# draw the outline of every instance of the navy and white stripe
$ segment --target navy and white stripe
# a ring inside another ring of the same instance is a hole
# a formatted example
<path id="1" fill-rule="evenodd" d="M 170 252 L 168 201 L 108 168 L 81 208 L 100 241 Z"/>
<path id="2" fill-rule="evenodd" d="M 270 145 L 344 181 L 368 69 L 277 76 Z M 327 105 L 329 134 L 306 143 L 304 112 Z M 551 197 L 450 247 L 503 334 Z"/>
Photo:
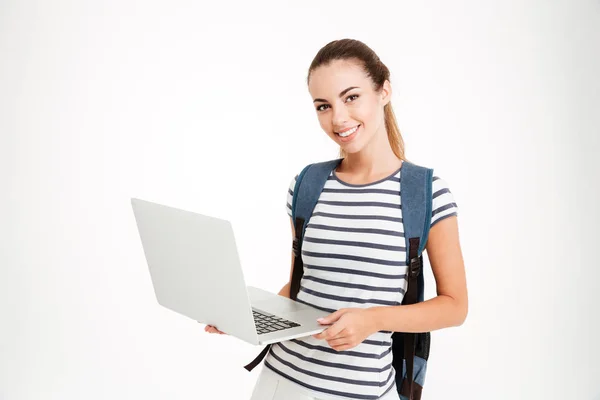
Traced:
<path id="1" fill-rule="evenodd" d="M 366 308 L 376 306 L 401 304 L 406 288 L 406 253 L 400 193 L 401 168 L 385 179 L 366 185 L 354 185 L 343 182 L 332 172 L 320 196 L 306 230 L 302 253 L 304 271 L 298 301 L 331 313 L 341 308 Z M 338 352 L 332 349 L 326 341 L 307 337 L 274 344 L 265 360 L 265 365 L 281 375 L 307 388 L 315 397 L 337 399 L 378 399 L 394 386 L 394 370 L 392 366 L 391 339 L 392 332 L 375 332 L 352 350 Z M 457 215 L 457 206 L 446 182 L 435 175 L 433 181 L 433 207 L 431 227 L 444 218 Z M 287 210 L 291 218 L 291 203 L 297 175 L 291 182 L 287 194 Z"/>

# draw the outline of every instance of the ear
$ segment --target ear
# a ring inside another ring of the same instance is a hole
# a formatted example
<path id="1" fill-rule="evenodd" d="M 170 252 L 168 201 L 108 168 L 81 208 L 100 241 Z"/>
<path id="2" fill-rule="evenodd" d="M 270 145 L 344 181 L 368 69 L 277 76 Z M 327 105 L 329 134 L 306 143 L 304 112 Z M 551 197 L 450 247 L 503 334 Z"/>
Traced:
<path id="1" fill-rule="evenodd" d="M 390 84 L 389 80 L 386 79 L 380 91 L 380 96 L 381 105 L 384 106 L 388 104 L 391 100 L 392 92 L 391 84 Z"/>

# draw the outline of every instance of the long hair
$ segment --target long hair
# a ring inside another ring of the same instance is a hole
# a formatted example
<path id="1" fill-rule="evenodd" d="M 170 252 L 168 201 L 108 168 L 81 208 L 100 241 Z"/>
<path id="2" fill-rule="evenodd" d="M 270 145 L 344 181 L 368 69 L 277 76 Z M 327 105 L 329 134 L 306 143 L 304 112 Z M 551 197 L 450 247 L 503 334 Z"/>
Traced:
<path id="1" fill-rule="evenodd" d="M 390 71 L 381 61 L 375 52 L 369 47 L 361 41 L 353 39 L 342 39 L 332 41 L 319 50 L 308 69 L 307 84 L 309 83 L 311 72 L 323 65 L 325 66 L 336 60 L 344 60 L 357 62 L 371 79 L 373 83 L 373 87 L 375 91 L 380 91 L 386 79 L 390 82 Z M 395 155 L 401 160 L 406 160 L 405 155 L 404 142 L 400 131 L 398 127 L 391 101 L 384 106 L 384 113 L 385 125 L 390 145 Z M 340 158 L 344 158 L 346 154 L 340 147 Z"/>

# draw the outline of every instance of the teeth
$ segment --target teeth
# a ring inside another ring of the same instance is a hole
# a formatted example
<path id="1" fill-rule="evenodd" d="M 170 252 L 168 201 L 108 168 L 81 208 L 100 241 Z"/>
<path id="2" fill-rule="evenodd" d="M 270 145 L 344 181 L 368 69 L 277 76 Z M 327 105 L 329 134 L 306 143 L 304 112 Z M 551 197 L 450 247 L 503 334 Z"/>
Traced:
<path id="1" fill-rule="evenodd" d="M 337 133 L 342 137 L 346 137 L 350 135 L 355 132 L 358 128 L 358 126 L 354 128 L 347 131 L 343 133 Z"/>

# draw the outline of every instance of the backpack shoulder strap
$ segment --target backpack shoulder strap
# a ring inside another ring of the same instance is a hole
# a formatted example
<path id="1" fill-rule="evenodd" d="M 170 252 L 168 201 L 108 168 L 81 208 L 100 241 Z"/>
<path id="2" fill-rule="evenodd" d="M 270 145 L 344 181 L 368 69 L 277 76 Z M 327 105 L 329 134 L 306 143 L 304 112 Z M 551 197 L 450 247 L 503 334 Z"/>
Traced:
<path id="1" fill-rule="evenodd" d="M 433 170 L 405 161 L 402 166 L 400 183 L 401 187 L 400 191 L 401 199 L 403 224 L 407 248 L 407 256 L 410 245 L 410 238 L 419 238 L 419 243 L 416 249 L 416 255 L 409 257 L 408 261 L 416 256 L 420 256 L 423 252 L 425 247 L 429 232 L 432 210 L 432 188 Z"/>
<path id="2" fill-rule="evenodd" d="M 424 300 L 423 254 L 428 237 L 432 211 L 432 192 L 433 170 L 404 161 L 401 169 L 400 190 L 403 223 L 406 245 L 408 286 L 404 297 L 403 304 L 414 304 Z M 413 384 L 415 355 L 421 358 L 426 365 L 429 349 L 429 333 L 404 333 L 399 335 L 398 345 L 401 349 L 406 366 L 406 379 L 402 382 L 403 371 L 397 377 L 398 391 L 402 398 L 415 399 L 420 398 L 420 392 L 424 383 L 424 371 L 418 374 L 419 378 L 417 384 Z M 395 367 L 402 368 L 402 363 L 398 357 Z"/>
<path id="3" fill-rule="evenodd" d="M 294 224 L 299 217 L 307 223 L 311 215 L 327 180 L 332 171 L 338 166 L 342 159 L 336 159 L 307 165 L 300 173 L 296 181 L 292 202 L 292 217 Z"/>
<path id="4" fill-rule="evenodd" d="M 306 227 L 315 207 L 319 197 L 331 172 L 338 166 L 342 159 L 336 159 L 332 160 L 308 165 L 301 172 L 297 178 L 292 200 L 292 219 L 294 224 L 295 234 L 293 243 L 294 257 L 294 264 L 290 289 L 290 298 L 296 300 L 303 274 L 303 266 L 301 254 L 302 244 Z"/>

